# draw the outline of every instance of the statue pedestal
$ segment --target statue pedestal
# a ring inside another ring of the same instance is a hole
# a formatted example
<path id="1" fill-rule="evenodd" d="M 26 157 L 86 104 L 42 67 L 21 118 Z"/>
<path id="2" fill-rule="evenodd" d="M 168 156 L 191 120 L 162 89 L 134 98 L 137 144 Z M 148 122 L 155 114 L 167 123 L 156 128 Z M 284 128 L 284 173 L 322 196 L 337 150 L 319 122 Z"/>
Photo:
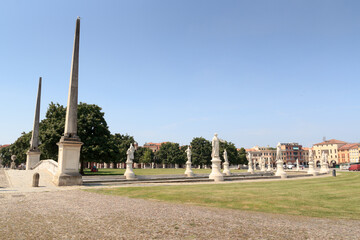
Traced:
<path id="1" fill-rule="evenodd" d="M 27 153 L 26 166 L 26 170 L 31 170 L 40 160 L 40 155 L 41 155 L 40 151 L 33 151 L 29 150 Z"/>
<path id="2" fill-rule="evenodd" d="M 309 162 L 309 170 L 306 172 L 309 174 L 314 174 L 316 172 L 314 168 L 314 164 L 311 160 L 311 162 Z"/>
<path id="3" fill-rule="evenodd" d="M 227 176 L 231 175 L 231 173 L 229 167 L 229 162 L 224 162 L 223 165 L 224 167 L 223 174 Z"/>
<path id="4" fill-rule="evenodd" d="M 272 169 L 270 164 L 268 164 L 267 170 L 268 172 L 272 172 Z"/>
<path id="5" fill-rule="evenodd" d="M 124 176 L 127 177 L 125 178 L 129 180 L 133 179 L 136 179 L 135 174 L 133 171 L 132 164 L 134 163 L 131 161 L 126 161 L 126 170 L 124 174 Z"/>
<path id="6" fill-rule="evenodd" d="M 194 175 L 194 174 L 191 168 L 191 163 L 192 162 L 188 161 L 186 163 L 186 168 L 185 175 L 187 175 L 187 177 L 193 177 Z"/>
<path id="7" fill-rule="evenodd" d="M 281 176 L 283 179 L 285 174 L 286 177 L 286 173 L 283 168 L 283 161 L 281 160 L 277 160 L 277 169 L 275 175 L 276 176 Z"/>
<path id="8" fill-rule="evenodd" d="M 248 169 L 248 171 L 246 171 L 252 174 L 254 173 L 254 168 L 253 170 L 252 164 L 249 164 Z"/>
<path id="9" fill-rule="evenodd" d="M 260 171 L 265 172 L 266 170 L 265 165 L 262 165 Z"/>
<path id="10" fill-rule="evenodd" d="M 327 173 L 325 174 L 329 173 L 329 170 L 327 165 L 329 165 L 327 163 L 322 163 L 321 166 L 319 174 L 320 173 Z"/>
<path id="11" fill-rule="evenodd" d="M 211 160 L 212 164 L 212 171 L 210 175 L 209 174 L 209 179 L 214 179 L 214 181 L 222 181 L 224 180 L 223 175 L 220 171 L 221 167 L 220 166 L 221 161 L 219 157 L 215 158 L 214 158 Z"/>
<path id="12" fill-rule="evenodd" d="M 79 171 L 79 163 L 81 147 L 84 144 L 78 140 L 73 140 L 71 139 L 67 140 L 63 136 L 57 144 L 59 147 L 58 166 L 58 170 L 53 179 L 53 183 L 58 186 L 63 186 L 82 185 L 82 177 Z"/>

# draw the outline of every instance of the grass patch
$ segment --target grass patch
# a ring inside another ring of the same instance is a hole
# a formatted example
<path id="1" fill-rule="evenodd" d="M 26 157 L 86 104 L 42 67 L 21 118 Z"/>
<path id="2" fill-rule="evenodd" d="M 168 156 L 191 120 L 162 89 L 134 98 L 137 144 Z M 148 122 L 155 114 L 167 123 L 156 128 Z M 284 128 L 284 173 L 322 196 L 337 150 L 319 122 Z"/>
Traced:
<path id="1" fill-rule="evenodd" d="M 158 168 L 154 169 L 133 169 L 135 174 L 138 175 L 163 175 L 180 174 L 184 174 L 185 170 L 185 169 L 180 168 L 182 169 L 167 168 L 163 169 L 161 168 Z M 90 169 L 84 169 L 84 174 L 87 175 L 123 175 L 125 171 L 125 169 L 112 169 L 106 168 L 108 169 L 101 169 L 100 168 L 98 172 L 91 172 Z M 210 174 L 211 170 L 212 169 L 192 169 L 195 174 Z M 242 172 L 246 172 L 246 170 L 231 170 L 231 172 L 237 173 Z"/>
<path id="2" fill-rule="evenodd" d="M 87 191 L 105 194 L 126 196 L 133 198 L 151 199 L 178 203 L 198 205 L 203 206 L 256 211 L 263 212 L 327 218 L 360 219 L 360 173 L 343 173 L 335 177 L 329 177 L 309 179 L 286 181 L 257 182 L 220 184 L 187 185 L 165 186 L 139 187 L 105 188 L 101 189 L 91 189 Z"/>

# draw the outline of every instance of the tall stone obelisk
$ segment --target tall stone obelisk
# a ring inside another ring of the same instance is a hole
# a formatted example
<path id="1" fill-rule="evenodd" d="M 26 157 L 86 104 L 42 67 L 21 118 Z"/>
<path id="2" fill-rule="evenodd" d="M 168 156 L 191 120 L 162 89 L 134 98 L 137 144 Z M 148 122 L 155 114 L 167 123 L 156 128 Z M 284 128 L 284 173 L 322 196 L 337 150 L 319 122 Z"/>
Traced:
<path id="1" fill-rule="evenodd" d="M 39 81 L 38 90 L 35 111 L 34 123 L 33 128 L 32 135 L 30 143 L 30 148 L 27 152 L 26 169 L 26 170 L 30 170 L 40 161 L 40 157 L 41 153 L 38 147 L 39 147 L 39 126 L 40 110 L 41 90 L 42 79 L 40 76 Z"/>
<path id="2" fill-rule="evenodd" d="M 79 50 L 80 28 L 80 18 L 78 17 L 76 21 L 76 26 L 75 31 L 71 70 L 69 88 L 64 134 L 57 145 L 59 146 L 58 161 L 58 170 L 54 177 L 53 182 L 59 186 L 82 185 L 82 177 L 79 171 L 79 163 L 81 147 L 83 144 L 77 134 L 77 118 L 78 96 L 78 80 L 79 58 Z"/>

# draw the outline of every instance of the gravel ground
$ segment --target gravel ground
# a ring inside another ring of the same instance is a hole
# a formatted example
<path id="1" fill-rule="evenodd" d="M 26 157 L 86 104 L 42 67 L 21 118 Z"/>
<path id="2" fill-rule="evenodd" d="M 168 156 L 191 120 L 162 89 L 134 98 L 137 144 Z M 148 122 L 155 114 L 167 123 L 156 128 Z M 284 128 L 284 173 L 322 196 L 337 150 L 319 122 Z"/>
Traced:
<path id="1" fill-rule="evenodd" d="M 360 238 L 359 221 L 349 220 L 335 220 L 261 213 L 224 209 L 220 209 L 168 203 L 123 197 L 102 195 L 78 190 L 42 192 L 30 193 L 0 193 L 0 239 L 7 239 L 356 239 Z"/>

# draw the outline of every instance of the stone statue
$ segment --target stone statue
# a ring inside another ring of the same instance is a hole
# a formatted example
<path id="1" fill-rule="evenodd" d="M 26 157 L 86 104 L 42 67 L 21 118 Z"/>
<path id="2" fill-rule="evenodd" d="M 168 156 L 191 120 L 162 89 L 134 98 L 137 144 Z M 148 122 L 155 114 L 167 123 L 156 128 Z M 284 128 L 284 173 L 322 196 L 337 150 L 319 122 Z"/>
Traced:
<path id="1" fill-rule="evenodd" d="M 217 137 L 218 135 L 219 134 L 215 133 L 213 138 L 212 141 L 212 152 L 211 156 L 214 160 L 214 158 L 219 158 L 220 154 L 219 156 L 219 148 L 220 142 L 225 142 Z"/>
<path id="2" fill-rule="evenodd" d="M 281 145 L 279 142 L 277 146 L 276 160 L 281 159 Z"/>
<path id="3" fill-rule="evenodd" d="M 214 179 L 214 181 L 222 181 L 224 180 L 223 175 L 220 171 L 221 167 L 221 162 L 219 152 L 220 145 L 220 141 L 223 142 L 225 142 L 217 137 L 217 133 L 215 133 L 213 138 L 212 141 L 212 155 L 211 153 L 212 161 L 211 159 L 212 165 L 212 171 L 209 176 L 209 179 Z"/>
<path id="4" fill-rule="evenodd" d="M 281 176 L 281 178 L 286 178 L 287 175 L 285 171 L 284 172 L 283 163 L 284 163 L 282 159 L 281 149 L 281 145 L 279 142 L 277 145 L 276 162 L 276 169 L 275 176 Z"/>
<path id="5" fill-rule="evenodd" d="M 188 161 L 186 163 L 186 168 L 185 175 L 187 175 L 187 177 L 193 177 L 194 175 L 194 174 L 191 168 L 191 150 L 189 145 L 187 149 L 185 152 L 187 153 L 187 157 Z"/>
<path id="6" fill-rule="evenodd" d="M 223 155 L 225 163 L 226 162 L 228 162 L 228 155 L 226 150 L 225 148 Z"/>
<path id="7" fill-rule="evenodd" d="M 125 171 L 124 175 L 126 178 L 127 179 L 132 180 L 130 179 L 135 179 L 135 172 L 134 174 L 132 166 L 133 162 L 135 149 L 131 142 L 131 144 L 128 150 L 127 151 L 126 171 Z"/>
<path id="8" fill-rule="evenodd" d="M 225 148 L 223 155 L 224 159 L 224 161 L 223 168 L 224 166 L 223 174 L 228 175 L 226 176 L 231 175 L 230 169 L 229 168 L 229 164 L 230 166 L 228 159 L 227 151 Z"/>
<path id="9" fill-rule="evenodd" d="M 266 172 L 264 171 L 266 171 L 265 164 L 265 159 L 262 157 L 260 157 L 260 171 Z"/>
<path id="10" fill-rule="evenodd" d="M 187 157 L 188 161 L 192 162 L 191 161 L 191 152 L 192 154 L 190 147 L 188 146 L 187 150 L 185 152 L 187 153 Z"/>
<path id="11" fill-rule="evenodd" d="M 132 142 L 128 150 L 127 151 L 127 159 L 128 161 L 132 161 L 134 159 L 134 155 L 135 149 L 132 144 Z"/>
<path id="12" fill-rule="evenodd" d="M 254 173 L 253 164 L 251 152 L 248 152 L 247 156 L 248 160 L 248 172 L 253 173 Z"/>

